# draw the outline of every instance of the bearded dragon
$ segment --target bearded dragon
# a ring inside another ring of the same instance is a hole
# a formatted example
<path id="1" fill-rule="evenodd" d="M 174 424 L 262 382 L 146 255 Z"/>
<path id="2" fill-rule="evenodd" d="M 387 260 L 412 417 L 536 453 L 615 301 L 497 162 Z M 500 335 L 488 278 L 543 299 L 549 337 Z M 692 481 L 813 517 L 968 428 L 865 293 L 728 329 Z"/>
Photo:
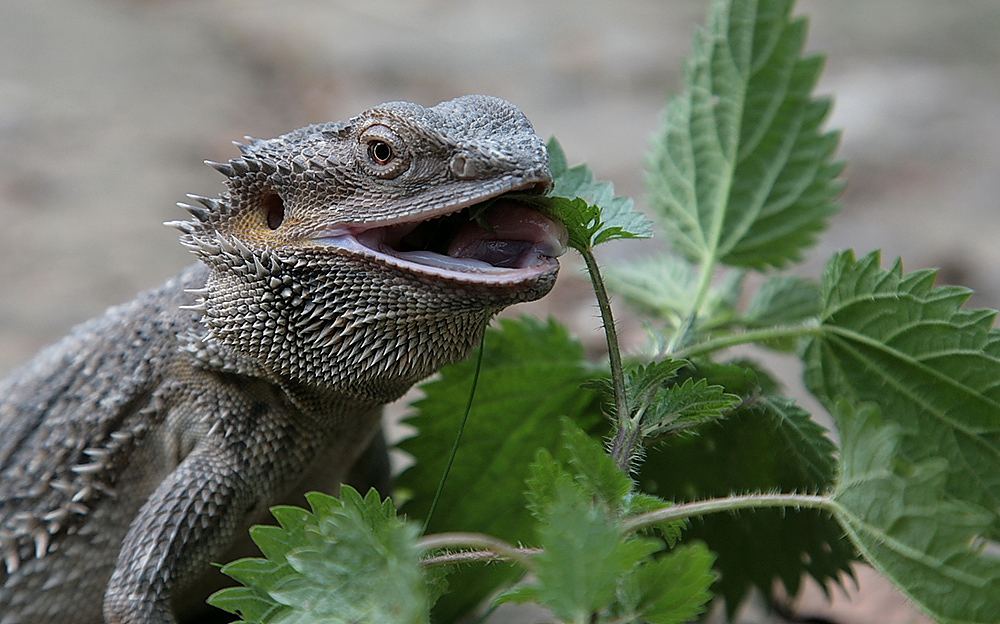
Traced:
<path id="1" fill-rule="evenodd" d="M 193 197 L 189 220 L 174 222 L 182 241 L 201 261 L 162 285 L 81 325 L 0 382 L 0 600 L 0 624 L 164 624 L 195 619 L 220 575 L 210 563 L 228 561 L 242 552 L 247 527 L 273 506 L 313 488 L 333 492 L 379 434 L 381 408 L 442 366 L 466 357 L 477 343 L 489 318 L 508 305 L 540 298 L 552 288 L 567 238 L 564 226 L 506 193 L 543 194 L 551 185 L 546 148 L 525 116 L 509 102 L 488 96 L 465 96 L 427 108 L 401 101 L 379 105 L 346 122 L 312 125 L 269 140 L 249 139 L 238 158 L 212 165 L 225 176 L 227 190 L 217 198 Z"/>

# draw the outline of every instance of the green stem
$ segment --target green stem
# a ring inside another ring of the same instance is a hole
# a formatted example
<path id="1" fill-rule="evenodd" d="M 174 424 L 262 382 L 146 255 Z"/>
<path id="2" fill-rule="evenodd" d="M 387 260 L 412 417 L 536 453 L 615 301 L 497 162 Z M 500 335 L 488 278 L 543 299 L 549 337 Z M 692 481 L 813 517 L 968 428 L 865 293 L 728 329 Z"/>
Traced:
<path id="1" fill-rule="evenodd" d="M 661 508 L 625 519 L 622 526 L 624 534 L 665 523 L 688 519 L 713 513 L 732 512 L 740 510 L 772 508 L 813 508 L 835 513 L 843 510 L 831 496 L 788 493 L 770 494 L 737 495 Z M 469 532 L 454 532 L 424 536 L 418 540 L 417 547 L 424 551 L 447 549 L 474 548 L 478 550 L 449 553 L 426 558 L 420 562 L 424 567 L 438 567 L 472 562 L 515 561 L 530 572 L 535 566 L 531 558 L 543 550 L 536 548 L 520 548 L 498 538 L 485 534 Z"/>
<path id="2" fill-rule="evenodd" d="M 488 314 L 484 320 L 483 331 L 480 341 L 474 374 L 465 411 L 462 419 L 441 477 L 422 527 L 421 534 L 426 533 L 439 502 L 445 485 L 453 465 L 466 426 L 470 415 L 479 380 L 485 348 L 485 336 L 489 322 Z"/>
<path id="3" fill-rule="evenodd" d="M 486 534 L 471 532 L 451 532 L 424 536 L 417 541 L 417 547 L 424 551 L 447 549 L 475 548 L 480 550 L 450 553 L 422 559 L 421 564 L 426 567 L 437 567 L 479 561 L 513 560 L 528 570 L 534 570 L 534 564 L 530 557 L 538 553 L 541 549 L 519 548 L 503 540 Z"/>
<path id="4" fill-rule="evenodd" d="M 665 351 L 669 354 L 683 348 L 688 342 L 690 333 L 697 320 L 698 315 L 704 304 L 710 290 L 712 277 L 714 273 L 715 257 L 714 247 L 700 265 L 700 271 L 697 291 L 689 311 L 683 323 L 674 332 Z"/>
<path id="5" fill-rule="evenodd" d="M 676 359 L 685 359 L 721 350 L 726 348 L 743 344 L 765 342 L 779 339 L 821 335 L 823 331 L 814 321 L 800 325 L 786 326 L 780 326 L 723 335 L 667 354 Z"/>
<path id="6" fill-rule="evenodd" d="M 832 512 L 840 507 L 831 497 L 822 495 L 790 494 L 751 494 L 749 495 L 738 495 L 678 505 L 659 509 L 628 518 L 623 523 L 624 531 L 630 532 L 668 522 L 683 520 L 698 516 L 721 512 L 731 512 L 743 509 L 753 509 L 783 507 L 823 509 Z"/>
<path id="7" fill-rule="evenodd" d="M 630 435 L 632 427 L 630 412 L 627 399 L 625 379 L 619 343 L 609 296 L 602 278 L 598 264 L 591 248 L 578 249 L 585 262 L 592 282 L 601 316 L 607 343 L 616 415 L 618 420 L 618 433 L 611 453 L 619 467 L 626 471 L 634 442 L 629 445 L 629 439 L 636 436 Z"/>

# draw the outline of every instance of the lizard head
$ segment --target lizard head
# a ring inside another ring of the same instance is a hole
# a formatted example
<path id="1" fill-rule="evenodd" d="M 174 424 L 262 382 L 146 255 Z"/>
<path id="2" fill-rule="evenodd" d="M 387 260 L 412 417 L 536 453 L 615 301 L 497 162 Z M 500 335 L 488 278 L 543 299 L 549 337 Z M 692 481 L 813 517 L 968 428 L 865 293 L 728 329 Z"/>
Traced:
<path id="1" fill-rule="evenodd" d="M 525 116 L 509 102 L 488 96 L 466 96 L 428 108 L 396 101 L 373 108 L 348 121 L 308 126 L 270 140 L 251 139 L 238 159 L 212 165 L 227 177 L 228 192 L 218 199 L 197 198 L 201 206 L 185 206 L 195 218 L 177 223 L 183 242 L 212 268 L 200 307 L 211 339 L 270 375 L 383 402 L 442 366 L 468 355 L 490 315 L 512 304 L 537 299 L 552 289 L 567 239 L 565 226 L 506 194 L 542 194 L 551 186 L 547 150 Z"/>

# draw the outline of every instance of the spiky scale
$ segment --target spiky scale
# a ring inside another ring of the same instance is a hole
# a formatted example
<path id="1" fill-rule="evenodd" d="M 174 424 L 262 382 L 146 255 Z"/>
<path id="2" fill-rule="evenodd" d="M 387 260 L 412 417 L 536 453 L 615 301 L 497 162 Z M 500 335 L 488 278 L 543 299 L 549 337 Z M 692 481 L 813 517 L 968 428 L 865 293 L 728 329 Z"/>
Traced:
<path id="1" fill-rule="evenodd" d="M 216 236 L 215 240 L 222 251 L 231 256 L 238 255 L 239 249 L 234 242 L 225 236 Z"/>
<path id="2" fill-rule="evenodd" d="M 253 262 L 256 270 L 255 274 L 257 278 L 263 279 L 267 279 L 269 275 L 268 271 L 257 257 L 253 257 Z M 270 294 L 269 292 L 264 294 Z"/>
<path id="3" fill-rule="evenodd" d="M 177 205 L 186 211 L 198 220 L 202 222 L 208 222 L 211 212 L 206 208 L 202 206 L 196 206 L 188 204 L 182 202 L 178 202 Z"/>
<path id="4" fill-rule="evenodd" d="M 247 160 L 242 158 L 234 159 L 229 161 L 230 166 L 234 171 L 236 176 L 243 176 L 247 174 L 251 170 L 249 164 Z"/>
<path id="5" fill-rule="evenodd" d="M 234 247 L 236 251 L 242 258 L 250 260 L 255 258 L 255 254 L 243 241 L 238 238 L 234 238 L 231 242 Z"/>
<path id="6" fill-rule="evenodd" d="M 203 162 L 228 178 L 234 178 L 237 174 L 235 169 L 230 163 L 222 163 L 209 160 Z"/>
<path id="7" fill-rule="evenodd" d="M 164 226 L 172 227 L 185 234 L 192 234 L 195 230 L 195 225 L 188 221 L 183 221 L 176 220 L 164 222 Z M 194 244 L 188 244 L 181 242 L 190 249 L 194 249 L 198 246 Z"/>
<path id="8" fill-rule="evenodd" d="M 268 159 L 262 159 L 259 161 L 260 169 L 265 174 L 269 175 L 273 174 L 277 172 L 277 165 L 272 161 Z"/>

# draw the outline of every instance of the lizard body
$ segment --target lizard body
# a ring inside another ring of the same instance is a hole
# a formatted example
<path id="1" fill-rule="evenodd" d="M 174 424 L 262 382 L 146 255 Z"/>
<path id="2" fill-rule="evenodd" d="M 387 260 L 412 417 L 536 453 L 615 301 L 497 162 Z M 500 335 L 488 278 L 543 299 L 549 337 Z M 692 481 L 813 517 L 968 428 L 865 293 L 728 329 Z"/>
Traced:
<path id="1" fill-rule="evenodd" d="M 551 185 L 545 148 L 525 117 L 509 102 L 485 96 L 467 96 L 428 108 L 406 103 L 384 103 L 348 121 L 310 126 L 270 140 L 252 139 L 240 158 L 213 165 L 226 176 L 228 190 L 217 199 L 196 198 L 191 220 L 172 223 L 200 261 L 163 285 L 84 324 L 0 382 L 0 620 L 0 624 L 41 624 L 49 622 L 167 624 L 195 616 L 220 575 L 208 563 L 230 560 L 241 548 L 243 529 L 272 506 L 309 489 L 335 490 L 367 447 L 378 441 L 381 407 L 442 366 L 465 357 L 475 345 L 489 317 L 510 304 L 541 298 L 553 285 L 566 238 L 564 228 L 530 208 L 500 196 L 511 191 L 541 193 Z"/>

